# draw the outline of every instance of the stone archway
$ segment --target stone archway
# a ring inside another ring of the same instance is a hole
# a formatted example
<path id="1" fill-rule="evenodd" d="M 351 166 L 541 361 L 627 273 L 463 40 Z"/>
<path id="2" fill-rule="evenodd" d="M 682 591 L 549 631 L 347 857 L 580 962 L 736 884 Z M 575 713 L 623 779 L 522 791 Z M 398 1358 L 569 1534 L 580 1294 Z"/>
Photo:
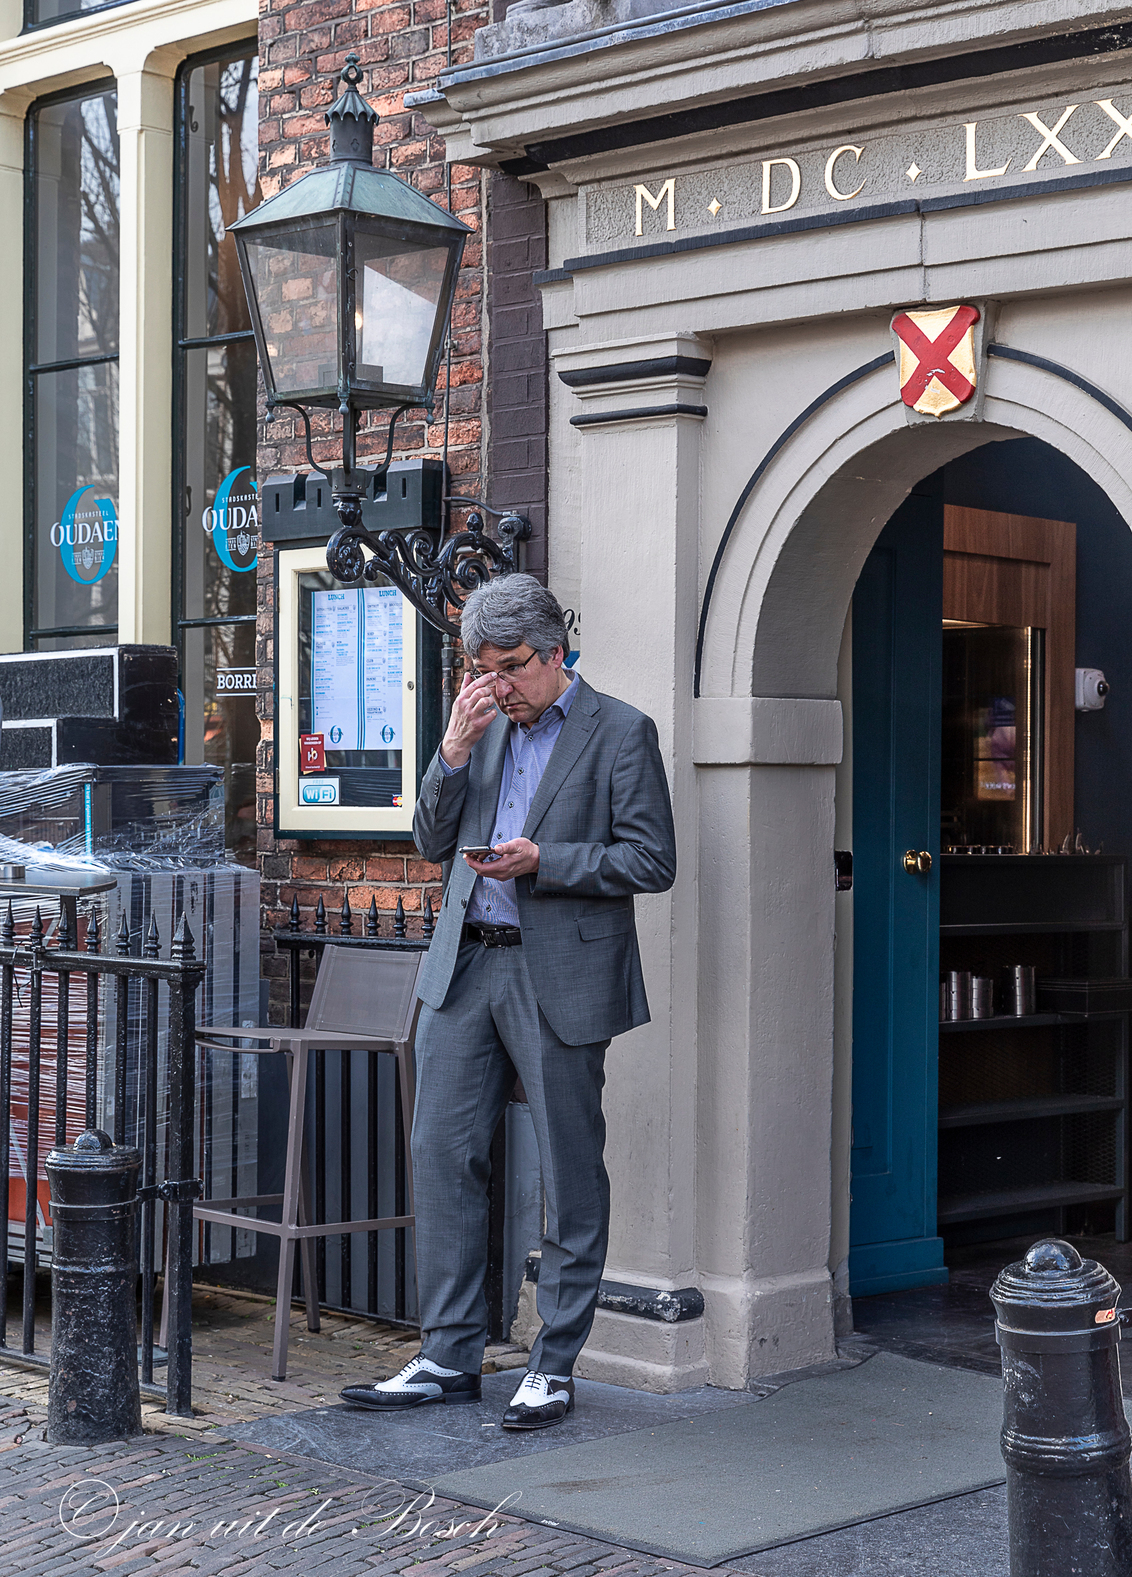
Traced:
<path id="1" fill-rule="evenodd" d="M 909 425 L 883 368 L 828 402 L 783 447 L 752 490 L 732 533 L 705 626 L 700 699 L 694 703 L 699 800 L 699 1133 L 696 1182 L 700 1219 L 716 1223 L 697 1257 L 708 1311 L 708 1361 L 715 1384 L 746 1385 L 751 1376 L 822 1360 L 833 1354 L 832 1292 L 829 1272 L 834 991 L 834 775 L 842 750 L 836 667 L 845 617 L 861 566 L 884 524 L 918 480 L 971 449 L 1017 436 L 1037 437 L 1063 453 L 1100 484 L 1124 518 L 1132 520 L 1132 430 L 1086 390 L 1041 368 L 1003 360 L 988 368 L 983 419 Z"/>

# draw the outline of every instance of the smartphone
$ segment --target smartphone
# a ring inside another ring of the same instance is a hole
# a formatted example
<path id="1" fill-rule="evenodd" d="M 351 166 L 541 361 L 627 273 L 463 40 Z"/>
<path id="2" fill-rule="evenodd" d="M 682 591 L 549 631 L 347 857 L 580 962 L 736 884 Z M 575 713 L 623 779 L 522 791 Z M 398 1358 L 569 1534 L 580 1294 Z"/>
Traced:
<path id="1" fill-rule="evenodd" d="M 465 846 L 457 851 L 464 855 L 469 855 L 481 863 L 489 863 L 500 858 L 489 845 Z"/>

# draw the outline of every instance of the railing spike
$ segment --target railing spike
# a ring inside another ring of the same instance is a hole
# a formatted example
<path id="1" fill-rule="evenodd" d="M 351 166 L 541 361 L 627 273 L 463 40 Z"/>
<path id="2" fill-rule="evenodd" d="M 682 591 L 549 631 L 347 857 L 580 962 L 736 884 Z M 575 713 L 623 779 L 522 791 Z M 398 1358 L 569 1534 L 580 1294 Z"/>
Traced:
<path id="1" fill-rule="evenodd" d="M 379 920 L 375 896 L 371 894 L 371 899 L 366 918 L 366 937 L 377 937 L 379 933 Z"/>
<path id="2" fill-rule="evenodd" d="M 195 958 L 195 940 L 184 913 L 182 910 L 175 932 L 171 948 L 171 956 L 175 962 L 186 962 Z"/>
<path id="3" fill-rule="evenodd" d="M 85 944 L 87 952 L 96 953 L 100 952 L 100 927 L 98 910 L 96 907 L 92 912 L 88 927 Z"/>
<path id="4" fill-rule="evenodd" d="M 352 935 L 353 929 L 353 918 L 349 900 L 348 891 L 344 892 L 339 921 L 339 934 L 346 936 Z"/>
<path id="5" fill-rule="evenodd" d="M 71 935 L 68 909 L 66 903 L 61 903 L 59 921 L 56 931 L 56 945 L 59 949 L 68 950 L 73 946 L 73 940 Z"/>
<path id="6" fill-rule="evenodd" d="M 130 951 L 130 930 L 125 911 L 123 911 L 117 935 L 117 953 L 122 956 L 127 956 Z"/>
<path id="7" fill-rule="evenodd" d="M 288 926 L 289 931 L 294 932 L 299 932 L 301 923 L 299 903 L 297 893 L 293 897 L 289 915 Z"/>
<path id="8" fill-rule="evenodd" d="M 32 923 L 30 934 L 30 939 L 33 946 L 39 944 L 42 940 L 44 929 L 40 907 L 37 904 L 34 919 Z"/>
<path id="9" fill-rule="evenodd" d="M 315 924 L 314 929 L 316 934 L 325 935 L 327 930 L 327 923 L 325 907 L 322 895 L 320 895 L 318 901 L 315 917 Z"/>
<path id="10" fill-rule="evenodd" d="M 11 897 L 8 904 L 6 913 L 0 926 L 0 941 L 5 945 L 12 945 L 14 941 L 14 917 Z"/>
<path id="11" fill-rule="evenodd" d="M 406 935 L 406 917 L 402 899 L 399 894 L 394 916 L 394 937 L 403 939 Z"/>
<path id="12" fill-rule="evenodd" d="M 422 928 L 423 937 L 428 941 L 432 938 L 434 931 L 434 918 L 432 904 L 431 893 L 425 892 Z"/>
<path id="13" fill-rule="evenodd" d="M 160 938 L 155 916 L 151 914 L 150 922 L 145 941 L 144 952 L 145 957 L 155 959 L 159 957 L 160 945 Z"/>

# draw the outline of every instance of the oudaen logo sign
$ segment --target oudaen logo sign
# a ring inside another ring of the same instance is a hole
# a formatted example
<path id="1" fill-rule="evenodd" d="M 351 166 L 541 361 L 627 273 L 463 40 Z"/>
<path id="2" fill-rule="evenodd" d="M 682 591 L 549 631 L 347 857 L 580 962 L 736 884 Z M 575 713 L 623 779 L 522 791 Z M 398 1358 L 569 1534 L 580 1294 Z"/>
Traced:
<path id="1" fill-rule="evenodd" d="M 108 498 L 90 499 L 83 505 L 84 494 L 93 493 L 93 483 L 75 489 L 65 504 L 60 521 L 51 526 L 50 535 L 51 544 L 58 548 L 63 566 L 68 576 L 81 585 L 94 585 L 108 573 L 114 561 L 118 535 L 116 512 L 112 501 Z"/>
<path id="2" fill-rule="evenodd" d="M 253 571 L 257 566 L 259 538 L 258 491 L 248 466 L 241 466 L 228 474 L 221 482 L 212 505 L 205 508 L 202 518 L 203 529 L 210 537 L 219 558 L 230 569 L 238 573 Z"/>

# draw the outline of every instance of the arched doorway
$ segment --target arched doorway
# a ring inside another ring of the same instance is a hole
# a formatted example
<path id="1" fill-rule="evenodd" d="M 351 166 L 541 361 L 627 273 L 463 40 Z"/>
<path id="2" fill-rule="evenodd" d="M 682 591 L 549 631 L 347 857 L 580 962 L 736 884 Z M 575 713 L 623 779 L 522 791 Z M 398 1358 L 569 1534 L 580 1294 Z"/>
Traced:
<path id="1" fill-rule="evenodd" d="M 746 1166 L 751 1275 L 733 1291 L 721 1279 L 719 1297 L 773 1300 L 781 1295 L 759 1268 L 789 1262 L 792 1319 L 803 1289 L 815 1298 L 848 1256 L 849 1108 L 837 1095 L 834 1062 L 835 899 L 827 854 L 834 846 L 836 746 L 818 734 L 838 702 L 838 660 L 847 613 L 860 572 L 882 529 L 917 483 L 963 455 L 1027 437 L 1038 437 L 1088 472 L 1120 516 L 1132 517 L 1132 494 L 1122 477 L 1132 474 L 1132 436 L 1121 421 L 1088 394 L 1032 367 L 1003 363 L 990 368 L 982 420 L 908 426 L 884 369 L 862 378 L 823 405 L 775 453 L 738 510 L 702 627 L 701 711 L 738 718 L 745 707 L 769 721 L 747 753 L 706 755 L 706 762 L 735 763 L 735 773 L 701 773 L 700 913 L 739 906 L 738 885 L 751 916 L 747 932 L 735 937 L 709 929 L 713 1001 L 701 1004 L 701 1035 L 746 1021 L 751 1119 Z M 718 845 L 749 839 L 750 863 L 718 870 Z M 771 1206 L 785 1188 L 791 1196 L 792 1259 L 781 1250 L 785 1221 Z M 820 1146 L 819 1119 L 824 1111 L 829 1149 Z"/>

